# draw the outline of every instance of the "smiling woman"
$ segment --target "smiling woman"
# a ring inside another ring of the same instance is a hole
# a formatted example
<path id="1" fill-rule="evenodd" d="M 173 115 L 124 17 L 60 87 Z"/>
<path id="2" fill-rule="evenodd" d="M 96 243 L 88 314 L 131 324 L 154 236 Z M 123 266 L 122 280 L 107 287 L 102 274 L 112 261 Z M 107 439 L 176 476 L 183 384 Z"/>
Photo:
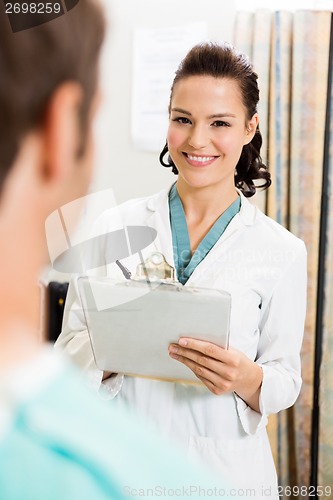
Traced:
<path id="1" fill-rule="evenodd" d="M 197 376 L 198 386 L 144 379 L 100 372 L 95 365 L 75 283 L 71 284 L 65 315 L 64 328 L 58 342 L 96 382 L 96 388 L 103 384 L 116 404 L 124 402 L 137 408 L 157 425 L 161 433 L 169 436 L 186 449 L 189 456 L 201 460 L 240 488 L 251 490 L 251 498 L 278 499 L 277 479 L 266 430 L 267 416 L 290 406 L 296 401 L 301 385 L 299 353 L 304 329 L 306 286 L 306 253 L 305 244 L 246 200 L 256 192 L 255 180 L 259 179 L 263 187 L 270 186 L 270 175 L 260 157 L 261 139 L 257 109 L 259 94 L 257 76 L 247 58 L 229 46 L 206 43 L 192 48 L 181 64 L 176 74 L 172 89 L 169 110 L 170 119 L 166 145 L 159 157 L 163 165 L 171 168 L 178 177 L 171 187 L 148 199 L 131 200 L 118 208 L 124 225 L 144 224 L 157 230 L 157 237 L 146 252 L 159 251 L 176 270 L 177 279 L 182 285 L 226 290 L 231 296 L 230 348 L 226 350 L 210 342 L 194 339 L 192 331 L 184 331 L 178 342 L 169 346 L 169 355 L 177 363 L 181 362 Z M 105 232 L 112 229 L 113 213 L 108 212 L 100 219 Z M 118 276 L 114 265 L 106 265 L 106 276 Z M 138 262 L 133 258 L 124 264 L 134 271 Z M 162 158 L 168 153 L 167 164 Z"/>
<path id="2" fill-rule="evenodd" d="M 173 93 L 168 136 L 168 146 L 170 157 L 177 166 L 178 174 L 177 188 L 179 193 L 192 187 L 204 189 L 208 192 L 219 188 L 226 208 L 238 197 L 235 186 L 235 166 L 238 162 L 244 145 L 248 144 L 252 139 L 255 133 L 258 121 L 258 116 L 256 112 L 248 121 L 246 109 L 242 102 L 238 84 L 230 79 L 219 79 L 209 76 L 192 76 L 178 82 Z M 222 110 L 218 113 L 214 113 L 215 110 Z"/>
<path id="3" fill-rule="evenodd" d="M 194 166 L 204 158 L 214 161 L 213 158 L 219 157 L 223 162 L 223 169 L 230 165 L 233 172 L 232 185 L 238 187 L 248 197 L 255 194 L 254 179 L 261 179 L 265 181 L 260 187 L 267 188 L 270 184 L 270 175 L 261 160 L 260 151 L 262 140 L 258 124 L 257 106 L 259 99 L 259 90 L 257 84 L 257 76 L 247 58 L 242 54 L 235 52 L 231 46 L 224 45 L 223 50 L 215 43 L 195 46 L 182 62 L 176 73 L 172 88 L 169 109 L 170 123 L 167 142 L 160 156 L 161 164 L 167 167 L 171 166 L 174 173 L 178 174 L 178 163 L 174 146 L 178 147 L 180 140 L 187 141 L 187 150 L 181 153 L 186 157 L 193 157 L 188 163 Z M 164 162 L 163 158 L 169 150 L 168 164 Z M 185 130 L 176 124 L 187 126 Z"/>

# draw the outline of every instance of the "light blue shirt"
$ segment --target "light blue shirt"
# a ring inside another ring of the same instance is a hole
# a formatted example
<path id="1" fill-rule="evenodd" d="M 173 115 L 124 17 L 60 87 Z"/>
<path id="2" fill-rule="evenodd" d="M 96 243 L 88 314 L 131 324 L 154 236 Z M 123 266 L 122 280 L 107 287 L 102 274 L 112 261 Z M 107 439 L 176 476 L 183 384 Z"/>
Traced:
<path id="1" fill-rule="evenodd" d="M 239 196 L 220 216 L 209 231 L 201 241 L 192 256 L 190 245 L 190 241 L 186 219 L 182 203 L 175 184 L 171 188 L 169 195 L 169 201 L 170 217 L 174 255 L 174 259 L 178 280 L 184 285 L 187 281 L 195 269 L 211 250 L 223 233 L 233 218 L 240 211 L 241 202 Z"/>
<path id="2" fill-rule="evenodd" d="M 163 496 L 163 490 L 179 491 L 183 489 L 188 492 L 193 485 L 208 489 L 220 485 L 220 480 L 188 463 L 185 457 L 172 448 L 138 416 L 129 415 L 127 411 L 108 405 L 84 387 L 82 376 L 56 356 L 46 351 L 41 351 L 40 355 L 32 360 L 25 366 L 19 367 L 5 378 L 0 374 L 0 500 L 120 500 L 143 497 L 156 498 Z M 201 498 L 201 494 L 195 493 L 191 498 Z"/>

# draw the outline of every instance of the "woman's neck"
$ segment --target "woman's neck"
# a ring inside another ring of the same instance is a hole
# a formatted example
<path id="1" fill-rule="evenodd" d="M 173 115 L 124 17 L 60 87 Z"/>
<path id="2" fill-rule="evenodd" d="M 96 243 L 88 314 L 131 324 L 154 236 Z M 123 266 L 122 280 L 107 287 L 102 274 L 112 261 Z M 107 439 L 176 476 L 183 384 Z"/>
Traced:
<path id="1" fill-rule="evenodd" d="M 194 188 L 181 180 L 183 179 L 178 179 L 176 185 L 179 196 L 182 202 L 186 218 L 188 224 L 204 224 L 205 222 L 209 225 L 220 217 L 220 215 L 237 199 L 238 194 L 234 186 L 230 187 L 223 186 L 218 188 L 214 186 L 210 186 L 201 188 Z"/>

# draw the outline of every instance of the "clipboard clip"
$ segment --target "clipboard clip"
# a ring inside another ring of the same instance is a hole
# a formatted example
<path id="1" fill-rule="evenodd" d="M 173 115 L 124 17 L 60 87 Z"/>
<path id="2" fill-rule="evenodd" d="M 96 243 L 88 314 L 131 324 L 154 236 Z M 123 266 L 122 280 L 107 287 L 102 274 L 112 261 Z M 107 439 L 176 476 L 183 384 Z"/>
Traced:
<path id="1" fill-rule="evenodd" d="M 139 264 L 136 269 L 136 273 L 132 280 L 141 281 L 152 282 L 171 283 L 175 283 L 180 284 L 175 279 L 175 269 L 169 265 L 165 258 L 163 254 L 159 252 L 153 252 L 147 259 Z"/>

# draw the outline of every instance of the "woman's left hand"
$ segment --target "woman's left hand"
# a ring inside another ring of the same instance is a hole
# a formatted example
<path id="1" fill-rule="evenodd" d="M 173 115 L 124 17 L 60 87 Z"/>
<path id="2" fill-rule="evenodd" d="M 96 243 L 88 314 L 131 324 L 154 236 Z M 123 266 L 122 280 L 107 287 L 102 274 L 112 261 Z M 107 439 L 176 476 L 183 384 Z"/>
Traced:
<path id="1" fill-rule="evenodd" d="M 259 397 L 262 380 L 262 368 L 254 362 L 249 359 L 245 354 L 237 350 L 230 348 L 227 350 L 210 342 L 198 340 L 191 338 L 181 338 L 178 344 L 171 344 L 169 347 L 169 356 L 186 365 L 206 386 L 210 391 L 216 395 L 220 395 L 229 392 L 236 392 L 250 407 L 259 412 Z"/>

